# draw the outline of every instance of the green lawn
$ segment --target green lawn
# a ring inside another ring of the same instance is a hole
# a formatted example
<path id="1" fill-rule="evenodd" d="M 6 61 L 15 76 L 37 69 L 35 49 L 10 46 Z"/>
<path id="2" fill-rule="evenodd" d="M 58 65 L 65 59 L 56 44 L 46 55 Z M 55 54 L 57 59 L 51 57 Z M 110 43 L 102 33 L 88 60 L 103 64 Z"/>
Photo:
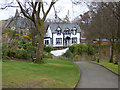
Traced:
<path id="1" fill-rule="evenodd" d="M 96 63 L 102 65 L 106 67 L 112 71 L 118 74 L 118 65 L 117 65 L 113 63 L 105 62 L 99 62 L 101 63 Z"/>
<path id="2" fill-rule="evenodd" d="M 2 79 L 3 88 L 21 88 L 74 88 L 78 81 L 80 76 L 80 73 L 76 65 L 73 63 L 69 61 L 65 61 L 53 59 L 45 59 L 46 64 L 36 64 L 31 62 L 17 61 L 12 61 L 4 60 L 2 63 Z"/>

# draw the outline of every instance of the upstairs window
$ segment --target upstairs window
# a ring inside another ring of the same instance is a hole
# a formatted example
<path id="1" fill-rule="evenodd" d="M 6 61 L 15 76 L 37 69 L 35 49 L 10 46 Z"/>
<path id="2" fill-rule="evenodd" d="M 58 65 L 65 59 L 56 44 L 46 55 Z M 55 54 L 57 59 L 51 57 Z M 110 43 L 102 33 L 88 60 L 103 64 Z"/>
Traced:
<path id="1" fill-rule="evenodd" d="M 57 29 L 57 35 L 61 35 L 61 28 L 59 26 Z"/>
<path id="2" fill-rule="evenodd" d="M 61 45 L 62 43 L 62 38 L 56 38 L 56 45 Z"/>
<path id="3" fill-rule="evenodd" d="M 57 35 L 61 35 L 61 31 L 57 31 Z"/>
<path id="4" fill-rule="evenodd" d="M 64 32 L 66 35 L 70 34 L 70 32 L 69 28 L 66 28 L 64 31 Z"/>
<path id="5" fill-rule="evenodd" d="M 76 35 L 77 31 L 77 28 L 75 26 L 71 31 L 73 35 Z"/>

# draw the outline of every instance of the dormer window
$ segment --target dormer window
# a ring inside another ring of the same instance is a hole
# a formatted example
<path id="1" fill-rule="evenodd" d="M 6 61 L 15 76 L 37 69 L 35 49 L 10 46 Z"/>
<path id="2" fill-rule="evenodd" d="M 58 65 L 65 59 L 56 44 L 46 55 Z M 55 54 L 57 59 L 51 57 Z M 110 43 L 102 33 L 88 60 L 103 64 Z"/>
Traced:
<path id="1" fill-rule="evenodd" d="M 64 31 L 64 32 L 66 35 L 70 34 L 70 32 L 69 28 L 66 28 Z"/>
<path id="2" fill-rule="evenodd" d="M 59 26 L 57 29 L 57 35 L 61 35 L 61 28 Z"/>
<path id="3" fill-rule="evenodd" d="M 76 35 L 77 31 L 77 28 L 75 27 L 71 30 L 73 35 Z"/>

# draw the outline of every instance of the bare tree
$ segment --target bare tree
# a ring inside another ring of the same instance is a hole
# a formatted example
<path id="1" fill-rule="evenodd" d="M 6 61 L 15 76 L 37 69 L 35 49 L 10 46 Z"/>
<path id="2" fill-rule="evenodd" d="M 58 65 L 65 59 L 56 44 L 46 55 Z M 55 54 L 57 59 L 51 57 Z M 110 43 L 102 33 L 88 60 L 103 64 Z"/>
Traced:
<path id="1" fill-rule="evenodd" d="M 52 0 L 49 6 L 49 7 L 45 13 L 44 5 L 45 1 L 44 3 L 42 0 L 38 2 L 31 0 L 28 2 L 27 2 L 23 4 L 27 4 L 27 5 L 23 5 L 19 0 L 17 0 L 17 2 L 24 16 L 30 19 L 34 24 L 36 31 L 37 29 L 38 37 L 38 42 L 39 40 L 38 44 L 38 48 L 36 56 L 36 62 L 40 62 L 44 61 L 42 60 L 44 44 L 43 42 L 44 38 L 44 32 L 45 34 L 44 29 L 44 22 L 47 16 L 50 11 L 50 10 L 52 7 L 56 2 L 55 0 Z M 29 7 L 27 8 L 26 6 L 28 5 Z M 41 15 L 42 12 L 42 17 Z"/>
<path id="2" fill-rule="evenodd" d="M 14 6 L 13 3 L 13 1 L 11 1 L 11 3 L 4 5 L 4 7 L 0 9 L 4 9 L 8 7 L 16 7 L 20 6 L 18 7 L 20 8 L 23 15 L 27 18 L 31 20 L 34 25 L 35 28 L 36 33 L 37 31 L 38 38 L 38 42 L 37 47 L 38 47 L 36 55 L 36 62 L 42 62 L 43 60 L 43 53 L 44 43 L 43 43 L 45 31 L 44 30 L 44 22 L 46 19 L 46 18 L 52 7 L 58 0 L 51 0 L 50 3 L 51 4 L 49 4 L 43 0 L 28 0 L 25 2 L 21 2 L 20 0 L 16 0 L 16 1 L 18 5 L 18 6 Z M 45 5 L 46 7 L 48 4 L 48 8 L 46 11 L 46 9 Z M 34 32 L 34 31 L 31 31 L 33 32 Z M 33 30 L 35 29 L 32 29 Z"/>

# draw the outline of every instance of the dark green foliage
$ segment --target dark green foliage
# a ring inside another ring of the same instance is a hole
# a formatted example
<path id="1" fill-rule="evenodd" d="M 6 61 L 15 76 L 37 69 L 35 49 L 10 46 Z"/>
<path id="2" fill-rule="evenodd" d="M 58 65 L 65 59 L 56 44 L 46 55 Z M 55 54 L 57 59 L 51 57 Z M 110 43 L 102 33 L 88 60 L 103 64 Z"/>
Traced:
<path id="1" fill-rule="evenodd" d="M 14 50 L 8 49 L 7 50 L 6 45 L 3 45 L 2 48 L 2 58 L 8 59 L 13 58 L 15 57 L 16 53 Z"/>
<path id="2" fill-rule="evenodd" d="M 79 44 L 77 45 L 78 55 L 82 55 L 87 53 L 88 46 L 84 44 Z"/>
<path id="3" fill-rule="evenodd" d="M 87 52 L 88 46 L 84 44 L 76 44 L 69 47 L 70 52 L 74 54 L 74 57 L 76 55 L 80 55 L 88 53 Z"/>
<path id="4" fill-rule="evenodd" d="M 34 46 L 33 47 L 32 42 L 28 42 L 24 39 L 23 40 L 23 37 L 19 43 L 18 47 L 20 48 L 16 50 L 17 56 L 16 54 L 16 58 L 23 59 L 27 59 L 31 57 L 32 53 L 35 53 L 37 49 L 38 48 Z"/>
<path id="5" fill-rule="evenodd" d="M 10 60 L 10 57 L 6 56 L 2 57 L 7 60 Z"/>
<path id="6" fill-rule="evenodd" d="M 67 57 L 70 58 L 68 57 L 73 57 L 73 55 L 71 51 L 69 50 L 67 50 L 66 53 L 63 54 L 63 56 Z"/>
<path id="7" fill-rule="evenodd" d="M 6 47 L 8 46 L 4 45 L 3 44 L 2 51 L 2 57 L 6 59 L 9 58 L 9 59 L 12 58 L 24 59 L 28 59 L 31 58 L 32 53 L 34 53 L 35 54 L 37 49 L 38 48 L 34 46 L 33 47 L 32 42 L 29 41 L 29 42 L 26 40 L 22 38 L 21 37 L 19 43 L 18 41 L 18 46 L 14 49 L 10 48 L 10 49 Z"/>
<path id="8" fill-rule="evenodd" d="M 38 47 L 33 46 L 32 43 L 33 42 L 30 42 L 26 43 L 26 48 L 27 46 L 26 50 L 29 52 L 36 52 L 37 48 Z"/>
<path id="9" fill-rule="evenodd" d="M 117 48 L 120 54 L 120 43 L 119 45 L 118 43 Z"/>
<path id="10" fill-rule="evenodd" d="M 54 50 L 54 48 L 50 46 L 46 46 L 44 49 L 45 51 L 49 53 L 53 50 Z"/>
<path id="11" fill-rule="evenodd" d="M 18 47 L 21 48 L 22 48 L 26 49 L 27 47 L 27 41 L 26 40 L 22 38 L 19 43 Z"/>
<path id="12" fill-rule="evenodd" d="M 16 52 L 17 53 L 15 57 L 19 59 L 28 59 L 29 55 L 26 50 L 17 49 Z"/>
<path id="13" fill-rule="evenodd" d="M 72 57 L 78 59 L 82 56 L 88 57 L 86 56 L 90 55 L 88 56 L 93 56 L 95 53 L 95 48 L 96 48 L 94 44 L 87 44 L 89 45 L 83 44 L 75 44 L 71 46 L 70 46 L 68 51 L 64 54 L 63 55 L 63 56 L 71 58 L 69 57 Z"/>
<path id="14" fill-rule="evenodd" d="M 2 58 L 4 58 L 4 56 L 7 56 L 7 49 L 2 49 Z"/>
<path id="15" fill-rule="evenodd" d="M 34 46 L 33 47 L 32 42 L 26 42 L 23 38 L 20 42 L 19 49 L 16 50 L 16 54 L 17 52 L 16 58 L 23 59 L 27 59 L 31 57 L 32 53 L 35 53 L 37 49 L 38 48 Z"/>
<path id="16" fill-rule="evenodd" d="M 87 51 L 88 55 L 94 55 L 95 53 L 95 49 L 93 44 L 88 44 L 88 53 Z"/>
<path id="17" fill-rule="evenodd" d="M 74 53 L 74 51 L 76 47 L 77 46 L 73 45 L 69 47 L 70 52 Z"/>
<path id="18" fill-rule="evenodd" d="M 7 56 L 10 57 L 14 57 L 16 53 L 12 50 L 8 50 L 7 52 Z"/>

